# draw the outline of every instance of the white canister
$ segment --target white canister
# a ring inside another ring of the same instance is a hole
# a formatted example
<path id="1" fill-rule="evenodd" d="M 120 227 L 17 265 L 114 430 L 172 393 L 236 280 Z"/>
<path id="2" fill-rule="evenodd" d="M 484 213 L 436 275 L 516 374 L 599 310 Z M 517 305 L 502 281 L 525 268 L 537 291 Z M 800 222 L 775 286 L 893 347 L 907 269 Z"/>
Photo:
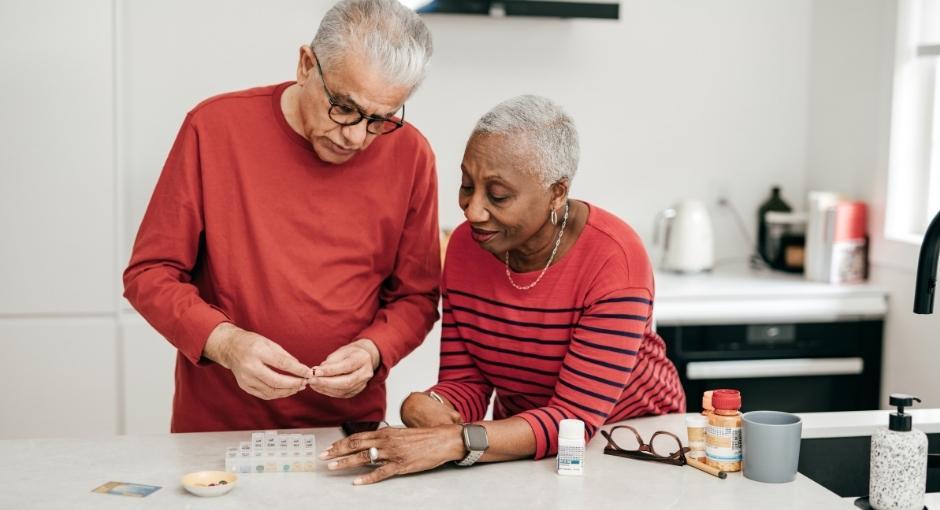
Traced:
<path id="1" fill-rule="evenodd" d="M 686 421 L 688 436 L 688 443 L 689 449 L 688 456 L 696 459 L 702 462 L 706 462 L 706 431 L 708 424 L 708 420 L 706 416 L 696 414 L 687 416 Z"/>

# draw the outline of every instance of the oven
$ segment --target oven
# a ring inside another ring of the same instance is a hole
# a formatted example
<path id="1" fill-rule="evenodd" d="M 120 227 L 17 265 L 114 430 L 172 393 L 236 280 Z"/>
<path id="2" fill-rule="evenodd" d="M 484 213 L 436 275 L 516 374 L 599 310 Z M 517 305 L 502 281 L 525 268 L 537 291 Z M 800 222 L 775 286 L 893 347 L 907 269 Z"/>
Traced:
<path id="1" fill-rule="evenodd" d="M 689 412 L 701 411 L 701 395 L 706 390 L 728 388 L 741 390 L 743 402 L 742 411 L 757 410 L 776 410 L 790 412 L 822 412 L 879 409 L 883 326 L 883 320 L 850 320 L 846 321 L 807 323 L 673 325 L 662 325 L 657 330 L 666 342 L 668 356 L 676 365 L 687 396 Z"/>

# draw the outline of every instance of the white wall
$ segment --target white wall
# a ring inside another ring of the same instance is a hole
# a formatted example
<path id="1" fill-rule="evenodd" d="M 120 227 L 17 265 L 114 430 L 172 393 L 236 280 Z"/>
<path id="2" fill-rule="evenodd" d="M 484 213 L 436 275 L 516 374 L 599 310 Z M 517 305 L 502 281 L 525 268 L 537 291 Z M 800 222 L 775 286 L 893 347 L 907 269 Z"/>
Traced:
<path id="1" fill-rule="evenodd" d="M 172 384 L 173 350 L 120 299 L 117 282 L 154 184 L 182 117 L 197 102 L 216 93 L 292 79 L 298 47 L 310 39 L 331 1 L 281 1 L 277 7 L 246 1 L 85 2 L 79 5 L 60 0 L 37 4 L 0 5 L 4 90 L 14 90 L 0 99 L 18 122 L 0 122 L 0 225 L 17 242 L 0 244 L 4 286 L 0 298 L 0 339 L 11 351 L 4 361 L 14 374 L 94 370 L 97 378 L 63 391 L 52 402 L 97 400 L 104 411 L 71 417 L 72 434 L 167 431 Z M 876 52 L 879 44 L 864 39 L 877 13 L 853 15 L 827 35 L 843 12 L 855 12 L 857 3 L 844 0 L 669 0 L 624 0 L 619 21 L 512 19 L 439 16 L 426 18 L 434 34 L 436 51 L 430 77 L 408 105 L 408 117 L 429 137 L 439 160 L 442 224 L 452 226 L 461 220 L 454 198 L 464 140 L 476 118 L 500 100 L 522 93 L 543 93 L 565 106 L 576 119 L 582 139 L 582 165 L 572 193 L 623 216 L 650 242 L 654 213 L 684 197 L 699 197 L 713 204 L 719 195 L 726 195 L 749 218 L 774 184 L 782 185 L 787 200 L 799 207 L 807 187 L 856 186 L 850 171 L 871 158 L 851 150 L 875 136 L 856 124 L 869 121 L 852 107 L 868 100 L 864 94 L 841 104 L 842 78 L 828 66 L 841 62 L 840 37 L 861 40 Z M 407 391 L 428 385 L 436 375 L 437 333 L 392 373 L 389 383 L 390 417 Z M 24 421 L 0 426 L 0 437 L 54 433 L 35 424 L 52 416 L 52 409 L 35 416 L 21 398 L 8 391 L 0 393 L 0 408 L 23 409 Z M 747 248 L 727 211 L 713 209 L 719 259 L 743 256 Z M 89 349 L 57 362 L 35 350 L 38 341 L 73 337 Z M 103 327 L 77 327 L 84 314 L 97 314 Z M 82 51 L 58 52 L 63 35 Z M 847 169 L 829 180 L 818 169 L 831 167 Z M 862 78 L 869 69 L 861 60 L 851 71 Z M 48 129 L 50 117 L 66 129 Z M 34 402 L 52 398 L 36 392 Z M 63 58 L 70 73 L 61 77 Z"/>
<path id="2" fill-rule="evenodd" d="M 870 231 L 872 242 L 872 281 L 889 292 L 889 312 L 886 320 L 882 391 L 882 405 L 887 408 L 887 395 L 893 392 L 911 393 L 922 397 L 924 407 L 940 407 L 940 374 L 935 367 L 940 355 L 940 308 L 932 315 L 919 316 L 912 313 L 914 284 L 918 246 L 884 239 L 884 223 L 891 113 L 891 96 L 897 4 L 895 0 L 827 0 L 813 3 L 812 58 L 810 89 L 811 114 L 808 132 L 807 189 L 833 190 L 867 201 L 871 207 Z"/>
<path id="3" fill-rule="evenodd" d="M 543 94 L 562 104 L 574 117 L 581 135 L 582 161 L 572 194 L 605 207 L 629 221 L 650 243 L 655 213 L 684 197 L 697 197 L 714 204 L 719 194 L 727 194 L 741 211 L 755 211 L 776 182 L 797 203 L 804 185 L 807 84 L 809 68 L 809 1 L 626 1 L 621 4 L 621 21 L 509 19 L 440 16 L 427 19 L 435 35 L 436 52 L 430 77 L 409 106 L 409 114 L 429 138 L 438 156 L 442 190 L 441 223 L 455 225 L 463 219 L 456 205 L 460 162 L 466 138 L 476 119 L 499 101 L 523 93 Z M 726 211 L 713 210 L 719 258 L 740 255 L 747 247 Z"/>

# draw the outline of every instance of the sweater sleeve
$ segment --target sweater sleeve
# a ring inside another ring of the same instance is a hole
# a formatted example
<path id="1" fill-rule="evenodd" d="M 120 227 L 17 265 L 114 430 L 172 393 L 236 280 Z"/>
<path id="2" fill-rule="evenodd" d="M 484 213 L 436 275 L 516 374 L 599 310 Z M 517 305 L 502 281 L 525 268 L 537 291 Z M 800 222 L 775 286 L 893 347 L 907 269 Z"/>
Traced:
<path id="1" fill-rule="evenodd" d="M 384 280 L 380 293 L 381 307 L 372 323 L 356 337 L 372 339 L 380 353 L 381 365 L 375 377 L 384 379 L 390 369 L 422 343 L 438 317 L 437 308 L 440 291 L 441 266 L 440 255 L 440 235 L 438 221 L 436 172 L 433 154 L 425 143 L 420 150 L 418 163 L 421 167 L 414 182 L 408 210 L 397 251 L 396 262 L 391 274 Z"/>
<path id="2" fill-rule="evenodd" d="M 219 323 L 229 321 L 225 313 L 200 297 L 197 287 L 191 283 L 192 275 L 199 253 L 204 227 L 201 173 L 198 133 L 192 124 L 192 117 L 188 115 L 179 132 L 165 164 L 139 229 L 130 262 L 123 275 L 124 295 L 135 309 L 160 333 L 193 363 L 199 363 L 208 336 Z"/>
<path id="3" fill-rule="evenodd" d="M 469 423 L 483 420 L 489 404 L 493 388 L 477 367 L 456 327 L 446 293 L 443 297 L 443 315 L 440 357 L 439 382 L 430 389 L 446 398 L 462 416 L 464 422 Z"/>
<path id="4" fill-rule="evenodd" d="M 559 421 L 563 419 L 578 419 L 585 423 L 586 441 L 590 439 L 607 420 L 630 380 L 652 307 L 651 294 L 647 289 L 630 288 L 610 292 L 588 305 L 574 330 L 569 350 L 564 359 L 553 394 L 546 406 L 522 412 L 517 415 L 527 421 L 532 429 L 536 440 L 535 458 L 539 459 L 556 453 Z"/>

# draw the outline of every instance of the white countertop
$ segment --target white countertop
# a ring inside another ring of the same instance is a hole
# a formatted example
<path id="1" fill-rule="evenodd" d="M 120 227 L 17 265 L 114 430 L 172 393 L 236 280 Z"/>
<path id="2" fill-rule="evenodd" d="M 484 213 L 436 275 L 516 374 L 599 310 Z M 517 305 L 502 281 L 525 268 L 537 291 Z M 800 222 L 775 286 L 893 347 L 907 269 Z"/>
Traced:
<path id="1" fill-rule="evenodd" d="M 887 310 L 887 291 L 873 284 L 838 285 L 808 281 L 803 276 L 768 270 L 752 270 L 742 263 L 719 266 L 711 272 L 695 274 L 679 274 L 657 270 L 655 314 L 658 325 L 737 323 L 796 322 L 826 321 L 865 318 L 882 318 Z"/>
<path id="2" fill-rule="evenodd" d="M 813 413 L 802 413 L 803 422 L 803 438 L 851 437 L 858 436 L 870 436 L 876 429 L 889 426 L 889 414 L 896 411 L 882 410 L 866 411 Z M 940 433 L 940 409 L 913 409 L 907 408 L 904 413 L 912 416 L 913 427 L 927 433 Z"/>
<path id="3" fill-rule="evenodd" d="M 250 437 L 248 432 L 215 433 L 124 436 L 96 439 L 0 440 L 4 461 L 0 470 L 0 508 L 101 508 L 205 508 L 220 509 L 263 508 L 267 510 L 286 508 L 364 509 L 380 507 L 384 510 L 424 508 L 622 508 L 702 510 L 706 501 L 721 502 L 722 508 L 801 509 L 853 508 L 850 500 L 843 499 L 800 474 L 789 484 L 764 484 L 746 479 L 739 473 L 733 473 L 723 481 L 694 469 L 602 455 L 605 440 L 600 435 L 588 445 L 584 477 L 565 477 L 554 474 L 554 459 L 486 464 L 464 469 L 448 466 L 426 473 L 392 479 L 373 486 L 352 487 L 353 473 L 329 473 L 322 462 L 313 473 L 242 474 L 233 492 L 219 498 L 198 498 L 185 492 L 179 484 L 180 477 L 189 471 L 222 469 L 224 449 Z M 886 422 L 886 411 L 804 414 L 804 437 L 828 437 L 832 435 L 863 435 Z M 110 480 L 158 485 L 164 488 L 143 499 L 91 493 L 94 488 Z M 684 415 L 670 415 L 629 420 L 647 438 L 656 430 L 670 430 L 685 439 Z M 940 431 L 940 410 L 914 410 L 915 425 L 929 432 Z M 340 437 L 339 429 L 313 429 L 319 450 Z M 940 494 L 929 495 L 929 502 L 940 507 Z"/>

